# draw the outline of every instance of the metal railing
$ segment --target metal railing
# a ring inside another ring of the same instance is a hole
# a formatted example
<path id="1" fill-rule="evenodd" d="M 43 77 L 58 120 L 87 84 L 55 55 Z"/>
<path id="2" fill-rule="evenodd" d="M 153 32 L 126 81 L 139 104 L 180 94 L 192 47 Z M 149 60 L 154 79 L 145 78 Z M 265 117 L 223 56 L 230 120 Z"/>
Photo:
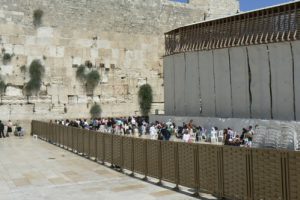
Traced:
<path id="1" fill-rule="evenodd" d="M 198 192 L 203 190 L 222 198 L 250 200 L 258 200 L 262 199 L 267 200 L 293 200 L 300 199 L 300 153 L 291 151 L 263 149 L 255 149 L 235 147 L 185 143 L 151 140 L 101 133 L 93 131 L 36 121 L 32 121 L 32 134 L 38 135 L 39 138 L 47 141 L 60 147 L 102 163 L 109 163 L 138 174 L 159 179 L 159 181 L 165 181 L 173 183 L 177 186 L 183 186 L 194 189 Z"/>
<path id="2" fill-rule="evenodd" d="M 298 31 L 300 23 L 300 2 L 295 2 L 275 7 L 263 9 L 214 20 L 186 26 L 165 33 L 165 55 L 169 55 L 182 52 L 208 50 L 214 49 L 257 44 L 271 43 L 285 41 L 298 40 L 300 37 Z"/>

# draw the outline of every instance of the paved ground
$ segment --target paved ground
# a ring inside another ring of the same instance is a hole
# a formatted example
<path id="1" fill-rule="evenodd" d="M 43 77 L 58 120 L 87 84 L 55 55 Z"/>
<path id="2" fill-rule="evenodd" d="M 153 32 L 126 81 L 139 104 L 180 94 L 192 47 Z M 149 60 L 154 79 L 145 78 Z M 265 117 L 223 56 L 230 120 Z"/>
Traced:
<path id="1" fill-rule="evenodd" d="M 11 138 L 0 139 L 0 200 L 40 200 L 44 199 L 49 200 L 59 200 L 57 199 L 70 200 L 85 199 L 92 200 L 96 199 L 107 200 L 118 200 L 122 199 L 139 200 L 159 200 L 157 199 L 188 200 L 195 199 L 190 196 L 183 194 L 136 179 L 115 171 L 109 168 L 76 155 L 40 140 L 35 140 L 29 137 L 21 139 L 12 136 Z M 216 199 L 208 195 L 204 195 L 202 199 Z"/>

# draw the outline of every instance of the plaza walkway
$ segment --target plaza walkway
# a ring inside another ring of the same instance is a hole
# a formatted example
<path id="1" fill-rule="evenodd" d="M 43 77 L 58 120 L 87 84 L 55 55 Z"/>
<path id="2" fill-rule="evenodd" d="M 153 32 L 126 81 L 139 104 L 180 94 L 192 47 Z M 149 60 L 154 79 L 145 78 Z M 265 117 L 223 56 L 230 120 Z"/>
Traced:
<path id="1" fill-rule="evenodd" d="M 59 199 L 68 200 L 81 200 L 85 199 L 94 200 L 98 199 L 105 200 L 118 200 L 122 199 L 139 200 L 156 200 L 160 199 L 185 200 L 190 200 L 195 198 L 161 187 L 133 178 L 91 161 L 40 140 L 35 140 L 28 136 L 22 139 L 13 136 L 5 139 L 0 139 L 0 200 L 55 200 Z M 205 195 L 200 199 L 216 199 L 209 195 Z"/>

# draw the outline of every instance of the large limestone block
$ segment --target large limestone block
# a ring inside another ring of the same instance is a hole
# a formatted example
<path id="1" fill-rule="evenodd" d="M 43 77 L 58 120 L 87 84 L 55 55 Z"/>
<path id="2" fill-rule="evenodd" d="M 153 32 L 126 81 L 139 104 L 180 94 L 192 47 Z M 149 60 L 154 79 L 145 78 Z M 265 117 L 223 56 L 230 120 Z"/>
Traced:
<path id="1" fill-rule="evenodd" d="M 78 95 L 78 103 L 80 104 L 89 102 L 88 101 L 88 100 L 86 95 Z"/>
<path id="2" fill-rule="evenodd" d="M 44 47 L 35 45 L 26 45 L 25 48 L 25 54 L 29 56 L 32 56 L 41 57 L 46 54 L 47 51 L 46 50 Z"/>
<path id="3" fill-rule="evenodd" d="M 0 65 L 1 70 L 0 73 L 0 74 L 5 76 L 10 75 L 14 74 L 13 73 L 13 70 L 14 68 L 12 64 L 10 63 L 11 64 L 4 65 Z"/>
<path id="4" fill-rule="evenodd" d="M 90 47 L 88 48 L 92 47 L 93 43 L 93 40 L 89 39 L 78 39 L 74 41 L 74 43 L 76 46 L 83 47 Z"/>
<path id="5" fill-rule="evenodd" d="M 23 45 L 25 41 L 25 36 L 21 35 L 10 35 L 9 38 L 10 43 L 16 45 Z"/>
<path id="6" fill-rule="evenodd" d="M 100 48 L 107 49 L 111 48 L 111 41 L 107 40 L 98 40 L 97 43 L 97 47 Z"/>
<path id="7" fill-rule="evenodd" d="M 22 45 L 14 45 L 13 48 L 13 52 L 17 55 L 24 55 L 25 54 L 25 50 L 24 45 L 20 44 Z"/>
<path id="8" fill-rule="evenodd" d="M 5 50 L 5 54 L 6 53 L 12 54 L 13 52 L 13 45 L 11 44 L 3 44 L 3 47 L 1 47 Z"/>
<path id="9" fill-rule="evenodd" d="M 25 40 L 25 44 L 23 45 L 35 45 L 36 43 L 36 36 L 30 35 L 28 36 L 26 36 Z"/>
<path id="10" fill-rule="evenodd" d="M 100 48 L 98 54 L 100 55 L 97 55 L 101 58 L 103 58 L 110 59 L 112 56 L 112 49 L 108 49 Z"/>
<path id="11" fill-rule="evenodd" d="M 22 88 L 21 90 L 19 87 L 9 86 L 7 86 L 6 88 L 5 95 L 8 96 L 22 96 L 23 94 Z"/>
<path id="12" fill-rule="evenodd" d="M 54 36 L 54 32 L 52 27 L 39 27 L 37 30 L 37 37 L 42 38 L 50 38 L 48 37 L 52 38 Z"/>
<path id="13" fill-rule="evenodd" d="M 0 24 L 0 35 L 9 35 L 13 33 L 15 34 L 13 35 L 24 35 L 24 32 L 23 27 L 16 24 L 8 23 L 10 24 Z"/>

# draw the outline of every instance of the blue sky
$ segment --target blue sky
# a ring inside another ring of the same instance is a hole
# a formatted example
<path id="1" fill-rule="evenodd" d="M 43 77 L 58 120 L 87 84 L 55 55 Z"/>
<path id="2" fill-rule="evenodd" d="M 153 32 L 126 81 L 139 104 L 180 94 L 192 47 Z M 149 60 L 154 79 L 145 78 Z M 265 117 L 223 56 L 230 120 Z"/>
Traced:
<path id="1" fill-rule="evenodd" d="M 292 0 L 240 0 L 240 4 L 241 8 L 242 11 L 246 11 L 255 9 L 262 8 L 268 6 L 277 5 L 275 4 L 285 3 L 290 1 Z M 183 2 L 187 2 L 187 0 L 175 0 L 173 1 Z"/>
<path id="2" fill-rule="evenodd" d="M 241 8 L 242 11 L 246 11 L 260 8 L 268 6 L 270 6 L 282 3 L 290 2 L 290 0 L 240 0 L 240 4 Z"/>

